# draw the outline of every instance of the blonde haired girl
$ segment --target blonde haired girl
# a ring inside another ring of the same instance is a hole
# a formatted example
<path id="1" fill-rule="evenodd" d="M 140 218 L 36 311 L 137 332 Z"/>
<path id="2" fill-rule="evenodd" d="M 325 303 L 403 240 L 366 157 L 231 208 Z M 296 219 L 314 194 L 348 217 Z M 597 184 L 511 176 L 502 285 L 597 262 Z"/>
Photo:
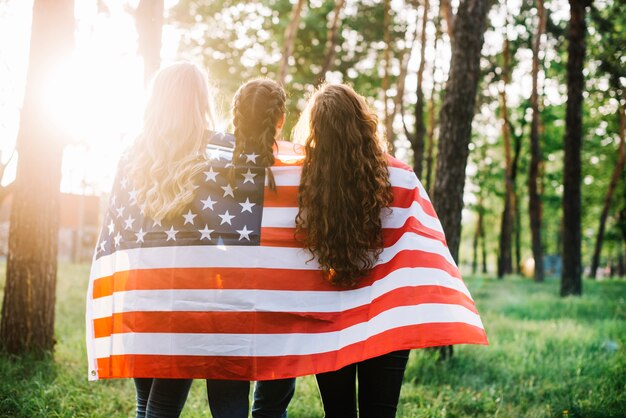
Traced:
<path id="1" fill-rule="evenodd" d="M 186 62 L 179 62 L 160 70 L 153 80 L 150 97 L 146 105 L 142 130 L 126 157 L 127 172 L 136 191 L 136 198 L 146 216 L 158 221 L 177 217 L 193 201 L 195 187 L 193 179 L 206 167 L 206 133 L 214 124 L 206 73 L 196 65 Z M 182 410 L 193 379 L 135 378 L 138 418 L 154 416 L 165 417 L 178 417 Z"/>

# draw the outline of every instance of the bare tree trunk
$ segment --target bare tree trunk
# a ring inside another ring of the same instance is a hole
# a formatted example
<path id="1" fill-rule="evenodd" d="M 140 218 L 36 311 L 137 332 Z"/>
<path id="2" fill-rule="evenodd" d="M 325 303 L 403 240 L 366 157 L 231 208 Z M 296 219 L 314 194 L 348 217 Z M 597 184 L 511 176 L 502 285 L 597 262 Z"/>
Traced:
<path id="1" fill-rule="evenodd" d="M 338 34 L 341 20 L 340 17 L 341 12 L 345 4 L 345 0 L 337 0 L 333 11 L 331 23 L 328 32 L 326 46 L 326 54 L 324 64 L 314 85 L 318 86 L 325 81 L 326 73 L 332 69 L 337 50 L 338 38 Z"/>
<path id="2" fill-rule="evenodd" d="M 429 101 L 428 111 L 429 113 L 429 120 L 427 136 L 426 167 L 426 182 L 425 186 L 427 191 L 431 194 L 433 183 L 433 164 L 434 160 L 435 138 L 434 134 L 437 121 L 435 100 L 437 93 L 437 83 L 435 81 L 435 75 L 437 67 L 436 57 L 438 41 L 441 35 L 441 31 L 439 19 L 434 21 L 436 28 L 434 43 L 434 54 L 433 58 L 431 79 L 433 80 L 433 84 Z"/>
<path id="3" fill-rule="evenodd" d="M 625 142 L 625 132 L 626 118 L 624 108 L 620 102 L 619 109 L 619 117 L 620 121 L 618 155 L 618 159 L 613 171 L 605 198 L 602 212 L 600 217 L 598 231 L 596 238 L 591 264 L 590 274 L 589 278 L 595 278 L 599 264 L 599 260 L 603 244 L 606 222 L 611 204 L 613 195 L 624 167 L 626 157 Z"/>
<path id="4" fill-rule="evenodd" d="M 478 252 L 479 240 L 483 233 L 483 196 L 481 191 L 478 203 L 477 210 L 478 215 L 476 229 L 474 234 L 473 243 L 473 253 L 472 270 L 472 274 L 476 275 L 478 268 L 478 259 L 479 257 Z"/>
<path id="5" fill-rule="evenodd" d="M 538 88 L 539 58 L 539 54 L 541 46 L 541 38 L 545 30 L 546 22 L 544 3 L 543 0 L 537 0 L 538 25 L 533 44 L 532 73 L 532 84 L 531 103 L 532 115 L 530 141 L 531 149 L 531 156 L 528 179 L 529 211 L 531 233 L 532 251 L 535 262 L 534 275 L 534 280 L 541 283 L 544 279 L 543 258 L 543 247 L 541 234 L 542 214 L 542 206 L 541 197 L 539 192 L 540 188 L 539 184 L 540 180 L 539 170 L 541 161 L 540 136 L 540 117 Z"/>
<path id="6" fill-rule="evenodd" d="M 74 16 L 74 0 L 41 1 L 34 0 L 28 71 L 16 148 L 19 156 L 11 212 L 6 280 L 0 327 L 0 346 L 9 353 L 33 352 L 39 354 L 52 351 L 54 346 L 54 317 L 57 259 L 60 184 L 62 152 L 64 141 L 62 130 L 50 116 L 50 111 L 40 100 L 41 94 L 51 81 L 49 76 L 69 53 L 73 44 Z"/>
<path id="7" fill-rule="evenodd" d="M 458 260 L 461 226 L 461 214 L 463 206 L 463 193 L 465 181 L 465 172 L 469 150 L 468 146 L 471 139 L 471 126 L 474 113 L 476 95 L 480 74 L 480 57 L 484 38 L 485 24 L 490 2 L 486 0 L 464 0 L 459 6 L 452 43 L 452 56 L 445 96 L 440 114 L 440 134 L 434 193 L 434 203 L 446 235 L 448 246 L 454 259 Z"/>
<path id="8" fill-rule="evenodd" d="M 583 127 L 582 122 L 582 115 L 584 80 L 583 72 L 586 49 L 585 43 L 586 29 L 585 15 L 589 0 L 569 0 L 570 8 L 570 21 L 568 29 L 568 51 L 567 74 L 568 97 L 566 115 L 566 128 L 565 137 L 563 211 L 564 226 L 563 243 L 563 266 L 561 282 L 561 296 L 582 294 L 581 229 L 581 152 Z"/>
<path id="9" fill-rule="evenodd" d="M 138 52 L 142 56 L 144 64 L 144 83 L 149 83 L 153 75 L 158 71 L 161 62 L 160 57 L 162 31 L 164 7 L 164 0 L 141 0 L 139 3 L 135 13 L 135 18 L 138 35 Z"/>
<path id="10" fill-rule="evenodd" d="M 456 17 L 453 13 L 450 0 L 440 0 L 440 6 L 441 10 L 446 22 L 447 33 L 448 33 L 450 40 L 452 40 L 454 33 L 454 29 L 455 31 L 454 25 Z"/>
<path id="11" fill-rule="evenodd" d="M 389 96 L 391 64 L 391 52 L 392 48 L 391 37 L 391 21 L 390 0 L 384 0 L 384 5 L 383 36 L 385 45 L 384 58 L 384 73 L 382 82 L 383 104 L 385 132 L 389 153 L 393 155 L 395 151 L 393 129 L 393 121 L 389 104 Z"/>
<path id="12" fill-rule="evenodd" d="M 502 82 L 503 86 L 500 92 L 500 113 L 502 121 L 501 131 L 503 136 L 505 156 L 505 202 L 501 220 L 497 277 L 501 279 L 506 274 L 512 274 L 512 236 L 515 219 L 514 215 L 515 203 L 515 194 L 512 173 L 512 164 L 511 141 L 506 90 L 509 83 L 510 59 L 510 44 L 508 38 L 505 34 L 503 53 Z"/>
<path id="13" fill-rule="evenodd" d="M 307 0 L 298 0 L 296 4 L 293 6 L 290 23 L 287 26 L 284 35 L 283 51 L 278 76 L 278 82 L 284 85 L 287 77 L 290 57 L 293 55 L 296 37 L 301 17 L 301 12 Z"/>
<path id="14" fill-rule="evenodd" d="M 481 229 L 481 233 L 480 240 L 481 238 L 482 259 L 482 273 L 486 275 L 488 274 L 487 261 L 487 252 L 485 234 L 485 229 L 483 226 Z M 483 223 L 484 225 L 484 221 L 483 219 Z M 484 214 L 483 217 L 484 219 Z"/>
<path id="15" fill-rule="evenodd" d="M 428 22 L 429 0 L 424 0 L 423 5 L 423 13 L 421 25 L 420 43 L 420 62 L 417 74 L 417 82 L 416 91 L 417 99 L 415 109 L 415 135 L 411 143 L 414 154 L 414 163 L 413 165 L 414 171 L 419 178 L 422 178 L 424 154 L 424 140 L 425 134 L 424 111 L 423 77 L 425 66 L 426 32 L 426 27 Z"/>
<path id="16" fill-rule="evenodd" d="M 515 251 L 515 273 L 519 275 L 521 272 L 521 230 L 520 232 L 521 224 L 521 218 L 519 201 L 516 189 L 516 182 L 519 163 L 519 159 L 521 151 L 521 137 L 513 134 L 514 142 L 514 154 L 512 164 L 512 175 L 511 175 L 513 186 L 514 205 L 512 209 L 514 214 L 514 218 L 515 224 L 514 229 Z"/>

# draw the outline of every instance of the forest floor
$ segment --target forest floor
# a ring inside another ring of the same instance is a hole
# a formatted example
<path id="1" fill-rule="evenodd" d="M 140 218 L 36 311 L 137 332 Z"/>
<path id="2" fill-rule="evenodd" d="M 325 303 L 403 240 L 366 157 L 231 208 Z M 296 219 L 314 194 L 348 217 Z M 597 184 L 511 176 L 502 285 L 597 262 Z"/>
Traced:
<path id="1" fill-rule="evenodd" d="M 475 299 L 490 340 L 490 346 L 460 346 L 455 348 L 454 358 L 446 362 L 437 362 L 433 351 L 412 350 L 402 389 L 397 417 L 625 417 L 626 411 L 626 280 L 585 281 L 583 297 L 558 298 L 558 279 L 551 279 L 540 285 L 527 279 L 508 277 L 502 281 L 491 278 L 469 277 L 466 282 Z M 84 302 L 89 266 L 61 264 L 57 288 L 56 349 L 53 360 L 38 360 L 0 356 L 0 417 L 133 417 L 134 387 L 129 379 L 88 383 L 84 339 Z M 322 417 L 323 413 L 314 379 L 309 376 L 298 380 L 296 395 L 288 408 L 290 418 Z M 209 417 L 203 383 L 195 380 L 182 417 Z M 4 286 L 4 263 L 0 262 L 0 295 Z"/>

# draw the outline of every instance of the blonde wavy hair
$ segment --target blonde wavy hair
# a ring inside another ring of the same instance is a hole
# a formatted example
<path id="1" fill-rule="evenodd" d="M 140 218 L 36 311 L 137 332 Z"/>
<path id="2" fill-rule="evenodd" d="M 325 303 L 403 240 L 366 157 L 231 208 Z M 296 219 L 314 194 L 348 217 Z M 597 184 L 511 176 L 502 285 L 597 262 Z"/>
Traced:
<path id="1" fill-rule="evenodd" d="M 209 93 L 208 78 L 205 72 L 196 65 L 186 62 L 179 62 L 160 70 L 153 79 L 150 97 L 145 108 L 143 127 L 128 155 L 128 173 L 137 192 L 137 202 L 143 206 L 144 213 L 154 219 L 170 219 L 181 214 L 185 207 L 193 200 L 195 192 L 194 177 L 202 171 L 206 164 L 205 149 L 205 131 L 214 127 L 213 113 Z"/>

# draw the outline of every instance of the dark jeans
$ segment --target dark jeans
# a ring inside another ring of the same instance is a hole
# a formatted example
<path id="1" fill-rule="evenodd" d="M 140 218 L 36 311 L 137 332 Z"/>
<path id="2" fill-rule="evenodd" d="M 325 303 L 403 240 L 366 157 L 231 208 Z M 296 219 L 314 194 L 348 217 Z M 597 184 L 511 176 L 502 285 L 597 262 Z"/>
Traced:
<path id="1" fill-rule="evenodd" d="M 175 418 L 179 417 L 187 398 L 192 381 L 191 379 L 135 378 L 136 396 L 137 406 L 136 413 L 137 418 Z"/>
<path id="2" fill-rule="evenodd" d="M 394 418 L 396 413 L 402 381 L 408 358 L 409 350 L 403 350 L 390 353 L 347 366 L 339 370 L 316 375 L 317 380 L 321 395 L 326 418 L 357 418 L 356 378 L 358 377 L 358 409 L 360 418 Z"/>
<path id="3" fill-rule="evenodd" d="M 248 418 L 250 381 L 213 380 L 209 378 L 206 382 L 207 386 L 207 392 L 211 413 L 214 418 Z M 287 418 L 287 408 L 295 390 L 295 378 L 274 380 L 256 382 L 252 412 L 252 418 Z"/>

